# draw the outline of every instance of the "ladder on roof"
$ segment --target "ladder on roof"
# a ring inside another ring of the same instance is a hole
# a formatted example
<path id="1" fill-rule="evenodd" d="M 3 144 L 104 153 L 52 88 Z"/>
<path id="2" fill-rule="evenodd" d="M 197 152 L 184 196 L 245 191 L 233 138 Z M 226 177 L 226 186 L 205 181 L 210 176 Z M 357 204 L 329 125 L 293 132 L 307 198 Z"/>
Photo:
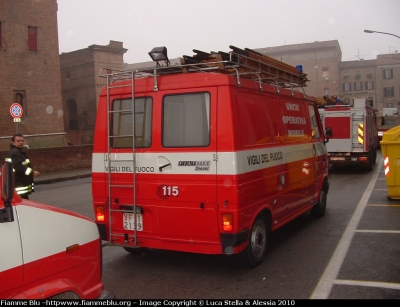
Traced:
<path id="1" fill-rule="evenodd" d="M 239 87 L 241 84 L 241 78 L 251 79 L 259 83 L 260 90 L 262 90 L 262 84 L 264 83 L 276 86 L 279 93 L 279 87 L 288 88 L 305 87 L 308 80 L 306 74 L 300 71 L 295 67 L 262 54 L 248 48 L 242 49 L 230 45 L 231 52 L 225 52 L 221 51 L 215 52 L 206 52 L 195 49 L 192 51 L 196 54 L 192 56 L 183 55 L 180 60 L 180 64 L 147 68 L 143 68 L 135 70 L 135 76 L 139 78 L 154 76 L 154 90 L 158 91 L 157 76 L 169 74 L 200 72 L 217 72 L 236 76 Z"/>
<path id="2" fill-rule="evenodd" d="M 107 186 L 108 192 L 108 201 L 107 205 L 108 209 L 109 226 L 108 233 L 110 240 L 110 244 L 113 245 L 114 238 L 123 236 L 126 244 L 133 242 L 129 247 L 137 246 L 137 231 L 132 235 L 127 233 L 123 234 L 113 232 L 113 216 L 117 211 L 121 214 L 133 214 L 135 226 L 137 223 L 137 214 L 140 213 L 137 207 L 136 196 L 136 141 L 139 137 L 141 143 L 140 135 L 138 138 L 135 132 L 135 98 L 134 100 L 135 73 L 127 71 L 112 71 L 108 69 L 102 69 L 100 73 L 100 77 L 105 77 L 107 80 L 106 88 L 107 92 L 107 124 L 108 142 L 107 146 L 108 150 L 106 158 L 107 162 L 108 182 Z M 127 108 L 112 109 L 110 93 L 111 89 L 130 87 L 132 92 L 132 98 L 130 106 Z M 132 134 L 116 135 L 112 134 L 113 130 L 111 126 L 113 116 L 130 116 L 132 125 Z M 122 163 L 127 163 L 131 165 L 132 169 L 132 184 L 122 184 L 118 182 L 118 178 L 112 169 L 117 169 Z M 118 141 L 117 140 L 123 138 L 132 145 L 132 153 L 121 154 L 117 156 L 111 152 L 111 149 Z M 132 193 L 132 204 L 121 204 L 119 200 L 119 195 L 114 195 L 116 190 L 129 189 Z M 124 84 L 113 83 L 118 80 L 125 80 L 128 79 L 132 81 Z"/>
<path id="3" fill-rule="evenodd" d="M 307 75 L 299 71 L 297 68 L 257 52 L 248 48 L 243 49 L 230 45 L 232 51 L 228 53 L 221 51 L 208 53 L 194 49 L 193 51 L 197 54 L 193 56 L 183 56 L 180 63 L 184 65 L 202 64 L 204 68 L 208 66 L 215 67 L 219 72 L 231 74 L 237 74 L 245 78 L 254 78 L 255 75 L 261 82 L 265 83 L 278 84 L 282 87 L 287 87 L 294 86 L 301 87 L 306 86 L 307 79 Z"/>

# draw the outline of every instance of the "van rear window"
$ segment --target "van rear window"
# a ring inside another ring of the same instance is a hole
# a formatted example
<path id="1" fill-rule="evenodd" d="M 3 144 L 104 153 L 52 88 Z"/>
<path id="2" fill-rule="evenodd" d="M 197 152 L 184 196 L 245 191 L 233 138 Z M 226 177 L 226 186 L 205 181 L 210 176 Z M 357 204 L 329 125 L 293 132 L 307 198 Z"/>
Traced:
<path id="1" fill-rule="evenodd" d="M 207 147 L 210 143 L 210 93 L 191 93 L 189 94 L 170 95 L 164 96 L 163 103 L 163 112 L 162 145 L 165 147 Z"/>
<path id="2" fill-rule="evenodd" d="M 137 148 L 147 148 L 151 146 L 152 134 L 151 136 L 152 121 L 151 123 L 152 115 L 152 97 L 148 97 L 144 98 L 135 98 L 135 115 L 134 120 L 135 124 L 135 128 L 133 131 L 132 114 L 132 98 L 126 99 L 114 100 L 112 106 L 112 114 L 111 118 L 112 122 L 110 126 L 112 127 L 112 131 L 110 131 L 112 147 L 115 148 L 133 148 L 133 134 L 134 132 L 135 146 Z"/>

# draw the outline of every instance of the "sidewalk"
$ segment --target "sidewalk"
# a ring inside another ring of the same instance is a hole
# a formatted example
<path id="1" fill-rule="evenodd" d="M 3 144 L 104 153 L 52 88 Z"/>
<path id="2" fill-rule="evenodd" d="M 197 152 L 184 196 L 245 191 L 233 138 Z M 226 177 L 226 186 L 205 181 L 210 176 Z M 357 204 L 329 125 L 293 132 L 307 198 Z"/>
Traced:
<path id="1" fill-rule="evenodd" d="M 53 172 L 41 173 L 41 175 L 34 180 L 35 184 L 46 184 L 51 183 L 68 180 L 82 178 L 90 177 L 91 175 L 91 168 L 81 168 L 83 169 L 78 169 L 68 170 L 57 172 Z"/>

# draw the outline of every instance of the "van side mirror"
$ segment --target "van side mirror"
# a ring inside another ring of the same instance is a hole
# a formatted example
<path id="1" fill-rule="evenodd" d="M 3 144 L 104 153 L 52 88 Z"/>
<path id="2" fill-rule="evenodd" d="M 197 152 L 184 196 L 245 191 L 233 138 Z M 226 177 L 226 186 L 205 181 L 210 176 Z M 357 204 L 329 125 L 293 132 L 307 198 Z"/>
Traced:
<path id="1" fill-rule="evenodd" d="M 13 209 L 11 204 L 13 199 L 14 193 L 14 188 L 13 167 L 11 162 L 3 162 L 1 166 L 1 198 L 3 202 L 5 208 L 0 208 L 0 223 L 10 222 L 14 222 Z"/>
<path id="2" fill-rule="evenodd" d="M 325 139 L 324 143 L 326 143 L 330 140 L 329 139 L 333 137 L 332 128 L 330 127 L 326 127 L 325 130 L 325 135 L 326 139 Z"/>

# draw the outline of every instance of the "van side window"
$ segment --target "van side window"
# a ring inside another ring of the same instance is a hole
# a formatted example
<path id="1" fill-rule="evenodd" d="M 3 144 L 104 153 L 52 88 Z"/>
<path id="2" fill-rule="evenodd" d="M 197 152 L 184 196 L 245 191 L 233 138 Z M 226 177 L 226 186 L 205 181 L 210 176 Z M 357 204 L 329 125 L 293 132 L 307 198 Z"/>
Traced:
<path id="1" fill-rule="evenodd" d="M 318 124 L 317 117 L 314 107 L 315 106 L 309 105 L 308 108 L 309 108 L 310 120 L 312 134 L 312 138 L 315 139 L 321 138 L 320 137 L 321 135 Z"/>
<path id="2" fill-rule="evenodd" d="M 275 104 L 273 100 L 259 95 L 249 95 L 247 92 L 245 98 L 240 98 L 234 101 L 234 121 L 237 128 L 236 135 L 239 147 L 240 148 L 251 146 L 270 144 L 276 142 L 276 136 L 278 135 L 275 108 Z"/>
<path id="3" fill-rule="evenodd" d="M 114 100 L 112 106 L 112 111 L 111 124 L 112 130 L 110 134 L 112 137 L 111 144 L 113 148 L 133 148 L 133 142 L 132 103 L 132 98 L 126 99 Z M 151 146 L 152 111 L 152 97 L 147 97 L 145 98 L 136 98 L 135 101 L 135 147 L 138 148 L 147 148 Z"/>
<path id="4" fill-rule="evenodd" d="M 165 147 L 207 147 L 210 143 L 210 93 L 189 93 L 191 94 L 169 95 L 165 96 L 163 100 L 163 112 L 162 135 L 162 145 Z"/>

